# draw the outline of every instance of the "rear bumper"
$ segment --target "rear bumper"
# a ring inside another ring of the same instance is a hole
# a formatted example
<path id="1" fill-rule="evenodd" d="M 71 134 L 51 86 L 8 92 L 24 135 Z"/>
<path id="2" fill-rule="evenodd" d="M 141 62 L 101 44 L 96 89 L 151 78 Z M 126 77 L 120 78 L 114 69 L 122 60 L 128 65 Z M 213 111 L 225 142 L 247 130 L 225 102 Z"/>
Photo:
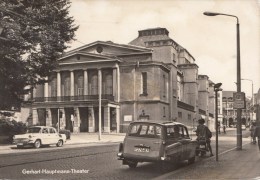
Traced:
<path id="1" fill-rule="evenodd" d="M 125 154 L 121 152 L 120 152 L 117 154 L 118 160 L 128 160 L 142 162 L 154 162 L 164 160 L 168 160 L 168 158 L 164 158 L 159 156 L 153 157 L 145 156 L 141 155 Z"/>

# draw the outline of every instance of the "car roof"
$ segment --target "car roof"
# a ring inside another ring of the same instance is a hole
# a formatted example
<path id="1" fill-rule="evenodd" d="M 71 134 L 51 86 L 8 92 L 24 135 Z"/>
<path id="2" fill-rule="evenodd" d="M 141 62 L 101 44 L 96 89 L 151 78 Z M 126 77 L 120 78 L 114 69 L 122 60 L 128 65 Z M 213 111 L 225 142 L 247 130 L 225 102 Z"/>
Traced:
<path id="1" fill-rule="evenodd" d="M 185 125 L 179 122 L 173 121 L 175 122 L 171 121 L 158 121 L 155 120 L 151 121 L 134 121 L 129 124 L 139 123 L 152 124 L 156 124 L 164 126 L 177 125 L 181 125 L 185 126 Z"/>

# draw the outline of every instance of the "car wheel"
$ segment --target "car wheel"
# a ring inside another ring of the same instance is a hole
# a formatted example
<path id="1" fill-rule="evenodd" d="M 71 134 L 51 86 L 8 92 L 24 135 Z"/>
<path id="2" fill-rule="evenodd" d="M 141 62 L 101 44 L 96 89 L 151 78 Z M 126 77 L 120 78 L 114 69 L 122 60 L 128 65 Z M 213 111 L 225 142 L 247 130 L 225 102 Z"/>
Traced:
<path id="1" fill-rule="evenodd" d="M 136 168 L 138 163 L 139 162 L 129 162 L 128 164 L 129 168 Z"/>
<path id="2" fill-rule="evenodd" d="M 60 139 L 56 145 L 57 147 L 61 147 L 63 145 L 63 141 L 61 140 Z"/>
<path id="3" fill-rule="evenodd" d="M 40 140 L 36 140 L 34 144 L 35 149 L 36 148 L 40 148 L 41 146 L 41 141 Z"/>
<path id="4" fill-rule="evenodd" d="M 195 155 L 193 158 L 192 156 L 189 160 L 188 158 L 188 163 L 191 164 L 193 164 L 195 161 Z"/>

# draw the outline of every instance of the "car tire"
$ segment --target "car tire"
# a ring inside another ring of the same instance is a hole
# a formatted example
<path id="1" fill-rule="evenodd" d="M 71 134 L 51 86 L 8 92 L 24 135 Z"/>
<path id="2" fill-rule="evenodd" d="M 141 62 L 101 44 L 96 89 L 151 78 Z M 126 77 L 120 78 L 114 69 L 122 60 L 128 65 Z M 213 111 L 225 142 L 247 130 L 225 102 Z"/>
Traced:
<path id="1" fill-rule="evenodd" d="M 129 162 L 128 164 L 129 168 L 136 168 L 138 163 L 139 162 Z"/>
<path id="2" fill-rule="evenodd" d="M 41 147 L 41 141 L 40 140 L 36 140 L 34 144 L 34 146 L 36 149 Z"/>
<path id="3" fill-rule="evenodd" d="M 61 140 L 59 140 L 56 145 L 58 147 L 62 147 L 63 145 L 63 141 Z"/>

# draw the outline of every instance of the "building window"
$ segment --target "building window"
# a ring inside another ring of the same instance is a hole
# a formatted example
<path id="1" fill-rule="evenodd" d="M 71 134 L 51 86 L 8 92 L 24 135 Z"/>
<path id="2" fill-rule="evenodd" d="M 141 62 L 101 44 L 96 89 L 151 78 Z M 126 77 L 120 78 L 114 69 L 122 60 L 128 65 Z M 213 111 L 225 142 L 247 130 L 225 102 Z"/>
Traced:
<path id="1" fill-rule="evenodd" d="M 141 95 L 147 96 L 148 95 L 147 90 L 147 72 L 142 72 L 141 81 L 141 93 L 142 91 Z"/>
<path id="2" fill-rule="evenodd" d="M 98 93 L 98 76 L 97 75 L 93 75 L 91 79 L 91 85 L 90 83 L 91 87 L 91 95 L 97 95 Z"/>
<path id="3" fill-rule="evenodd" d="M 182 119 L 182 112 L 178 112 L 178 118 L 181 119 Z"/>
<path id="4" fill-rule="evenodd" d="M 166 109 L 167 108 L 163 107 L 163 117 L 166 117 Z"/>
<path id="5" fill-rule="evenodd" d="M 77 84 L 77 95 L 79 96 L 84 95 L 84 91 L 83 86 L 84 81 L 83 76 L 79 76 L 77 82 L 76 86 Z"/>
<path id="6" fill-rule="evenodd" d="M 166 88 L 167 84 L 165 75 L 163 75 L 163 97 L 166 97 Z"/>
<path id="7" fill-rule="evenodd" d="M 191 120 L 191 114 L 188 114 L 188 120 Z"/>

